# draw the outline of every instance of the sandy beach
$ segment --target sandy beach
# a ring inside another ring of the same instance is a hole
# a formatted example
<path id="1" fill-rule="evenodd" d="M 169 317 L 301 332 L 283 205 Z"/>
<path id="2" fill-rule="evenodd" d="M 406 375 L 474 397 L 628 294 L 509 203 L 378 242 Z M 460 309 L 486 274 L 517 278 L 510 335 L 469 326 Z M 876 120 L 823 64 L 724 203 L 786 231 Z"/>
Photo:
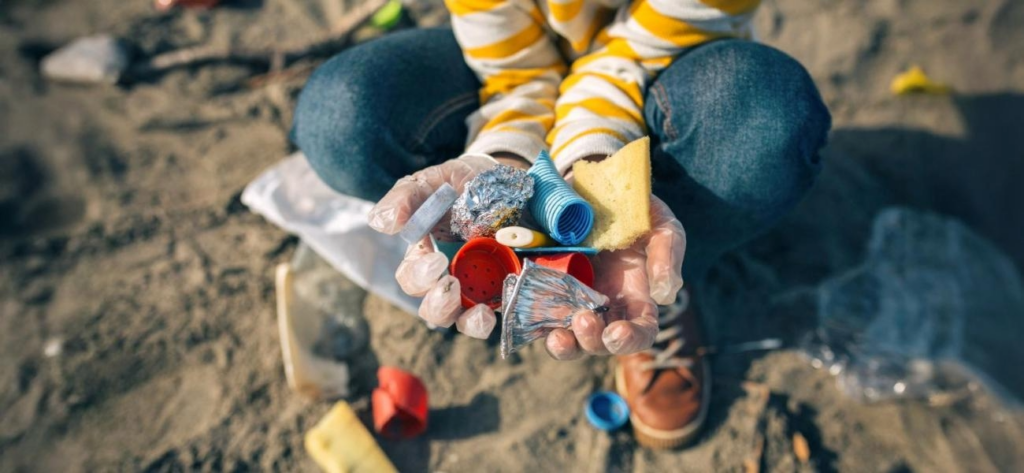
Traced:
<path id="1" fill-rule="evenodd" d="M 212 63 L 114 86 L 52 84 L 39 75 L 39 58 L 76 37 L 104 32 L 130 40 L 141 56 L 203 44 L 261 46 L 310 40 L 344 19 L 355 0 L 234 0 L 212 11 L 158 13 L 148 1 L 0 0 L 0 471 L 317 471 L 303 448 L 303 436 L 331 406 L 301 400 L 285 383 L 275 315 L 274 267 L 292 257 L 298 241 L 251 212 L 239 201 L 243 187 L 264 170 L 296 150 L 286 139 L 297 95 L 318 59 L 301 60 L 268 82 L 262 67 Z M 777 228 L 724 258 L 698 292 L 715 340 L 724 343 L 780 337 L 782 350 L 715 357 L 714 398 L 704 435 L 692 448 L 667 453 L 640 449 L 627 431 L 608 435 L 591 427 L 582 414 L 583 400 L 596 389 L 613 387 L 610 359 L 554 362 L 537 343 L 509 361 L 500 360 L 497 333 L 487 341 L 429 330 L 421 321 L 369 293 L 361 304 L 372 334 L 370 348 L 357 365 L 352 404 L 367 422 L 374 366 L 397 365 L 422 377 L 430 392 L 430 430 L 414 440 L 380 442 L 400 471 L 477 472 L 598 471 L 768 471 L 987 472 L 1024 470 L 1024 413 L 979 387 L 941 399 L 861 404 L 841 394 L 829 372 L 814 369 L 796 345 L 815 324 L 814 286 L 861 263 L 873 219 L 885 207 L 899 205 L 953 217 L 995 245 L 1024 272 L 1024 132 L 1024 2 L 1013 0 L 765 1 L 755 21 L 761 40 L 795 57 L 810 70 L 835 121 L 822 175 L 813 192 Z M 889 92 L 890 79 L 913 64 L 954 88 L 953 95 L 897 97 Z M 1011 393 L 1024 394 L 1021 352 L 992 354 L 991 374 Z M 447 20 L 438 1 L 416 12 L 421 26 L 440 26 Z M 802 459 L 793 444 L 806 442 L 810 456 Z M 1001 329 L 1024 336 L 1024 322 Z M 376 33 L 364 29 L 356 38 L 365 41 Z"/>

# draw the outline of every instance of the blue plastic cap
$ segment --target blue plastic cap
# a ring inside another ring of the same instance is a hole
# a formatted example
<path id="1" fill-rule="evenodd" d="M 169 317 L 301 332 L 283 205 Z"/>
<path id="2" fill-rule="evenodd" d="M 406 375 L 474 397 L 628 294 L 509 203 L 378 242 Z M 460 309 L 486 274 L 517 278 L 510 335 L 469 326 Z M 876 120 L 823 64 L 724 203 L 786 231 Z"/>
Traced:
<path id="1" fill-rule="evenodd" d="M 623 426 L 629 418 L 629 408 L 624 399 L 616 393 L 608 391 L 600 391 L 591 395 L 588 399 L 585 408 L 585 414 L 589 422 L 595 427 L 601 430 L 608 431 L 613 431 Z"/>

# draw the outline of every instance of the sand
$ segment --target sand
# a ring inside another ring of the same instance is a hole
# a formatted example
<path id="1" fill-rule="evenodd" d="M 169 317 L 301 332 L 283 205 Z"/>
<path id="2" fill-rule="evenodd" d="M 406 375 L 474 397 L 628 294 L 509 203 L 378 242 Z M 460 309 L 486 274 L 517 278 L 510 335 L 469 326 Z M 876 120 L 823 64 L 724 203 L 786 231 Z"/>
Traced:
<path id="1" fill-rule="evenodd" d="M 47 84 L 36 71 L 40 55 L 79 35 L 108 32 L 133 39 L 146 54 L 196 44 L 264 45 L 313 38 L 345 15 L 345 5 L 327 0 L 242 0 L 208 13 L 156 14 L 146 1 L 9 0 L 0 3 L 0 471 L 253 470 L 312 471 L 315 467 L 302 448 L 302 436 L 330 406 L 300 400 L 285 385 L 274 315 L 273 267 L 292 255 L 297 241 L 251 213 L 238 201 L 241 190 L 257 174 L 293 150 L 285 136 L 304 74 L 265 87 L 246 84 L 260 69 L 225 64 L 180 71 L 118 88 Z M 885 205 L 902 204 L 955 216 L 995 243 L 1024 269 L 1024 189 L 1019 183 L 1024 171 L 1024 3 L 1013 0 L 880 0 L 875 2 L 768 0 L 757 19 L 762 38 L 807 65 L 833 112 L 835 125 L 821 181 L 806 201 L 775 230 L 725 258 L 700 294 L 718 339 L 736 341 L 782 336 L 788 347 L 771 353 L 721 357 L 715 363 L 714 398 L 706 433 L 696 446 L 680 452 L 652 452 L 638 448 L 628 433 L 600 434 L 584 421 L 580 406 L 589 392 L 613 383 L 607 358 L 559 364 L 534 345 L 510 362 L 499 360 L 496 343 L 436 332 L 370 294 L 362 305 L 372 331 L 372 351 L 362 360 L 353 403 L 365 418 L 373 365 L 394 364 L 420 375 L 430 389 L 431 425 L 426 437 L 382 445 L 401 471 L 1010 471 L 1024 469 L 1024 414 L 1003 408 L 982 389 L 937 405 L 916 401 L 865 406 L 843 397 L 828 373 L 814 370 L 792 345 L 814 320 L 805 289 L 860 262 L 872 217 Z M 887 91 L 890 78 L 913 63 L 957 89 L 954 96 L 894 98 Z M 443 19 L 428 2 L 424 25 Z M 794 442 L 808 446 L 806 463 L 794 451 Z"/>

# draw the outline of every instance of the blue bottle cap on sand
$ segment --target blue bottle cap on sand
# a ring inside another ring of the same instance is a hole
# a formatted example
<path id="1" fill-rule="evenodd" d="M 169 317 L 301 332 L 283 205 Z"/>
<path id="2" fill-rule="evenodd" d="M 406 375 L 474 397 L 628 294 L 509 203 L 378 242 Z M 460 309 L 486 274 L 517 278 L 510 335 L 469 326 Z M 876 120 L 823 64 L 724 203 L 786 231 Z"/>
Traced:
<path id="1" fill-rule="evenodd" d="M 585 408 L 585 413 L 588 420 L 593 426 L 601 430 L 610 431 L 620 428 L 625 424 L 629 417 L 629 408 L 624 399 L 616 393 L 608 391 L 598 391 L 590 396 L 587 401 Z"/>

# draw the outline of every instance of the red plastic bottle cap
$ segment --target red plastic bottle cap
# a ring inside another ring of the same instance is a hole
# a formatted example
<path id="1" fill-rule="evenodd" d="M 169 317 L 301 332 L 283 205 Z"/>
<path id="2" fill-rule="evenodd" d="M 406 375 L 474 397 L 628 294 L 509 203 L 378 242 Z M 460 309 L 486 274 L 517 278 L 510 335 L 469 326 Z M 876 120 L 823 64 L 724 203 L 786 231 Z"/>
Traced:
<path id="1" fill-rule="evenodd" d="M 382 366 L 377 371 L 379 387 L 373 391 L 371 400 L 375 430 L 383 436 L 391 438 L 412 438 L 424 432 L 427 426 L 428 398 L 425 385 L 416 376 L 394 367 Z"/>
<path id="2" fill-rule="evenodd" d="M 521 261 L 512 249 L 499 243 L 494 238 L 478 237 L 470 240 L 461 248 L 452 260 L 450 272 L 460 283 L 463 308 L 469 308 L 480 303 L 486 304 L 493 309 L 497 309 L 501 303 L 502 288 L 505 277 L 510 274 L 519 274 L 521 270 Z"/>
<path id="3" fill-rule="evenodd" d="M 595 276 L 594 269 L 591 262 L 587 256 L 581 253 L 576 252 L 574 253 L 565 253 L 539 256 L 528 258 L 532 261 L 539 265 L 567 273 L 573 276 L 585 285 L 592 287 L 594 282 Z"/>

